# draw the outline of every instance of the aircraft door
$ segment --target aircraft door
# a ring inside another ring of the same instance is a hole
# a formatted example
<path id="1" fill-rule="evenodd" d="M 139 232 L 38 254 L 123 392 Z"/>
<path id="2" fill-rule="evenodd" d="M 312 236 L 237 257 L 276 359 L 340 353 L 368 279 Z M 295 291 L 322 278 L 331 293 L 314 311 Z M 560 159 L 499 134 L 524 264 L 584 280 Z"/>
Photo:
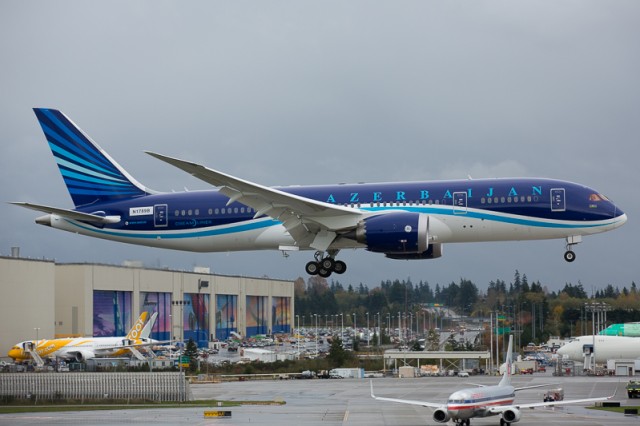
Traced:
<path id="1" fill-rule="evenodd" d="M 154 227 L 168 227 L 168 208 L 167 204 L 162 204 L 160 205 L 154 205 Z"/>
<path id="2" fill-rule="evenodd" d="M 555 211 L 559 212 L 567 210 L 566 209 L 565 188 L 555 188 L 551 190 L 551 211 Z"/>
<path id="3" fill-rule="evenodd" d="M 453 192 L 453 214 L 467 214 L 467 192 Z"/>

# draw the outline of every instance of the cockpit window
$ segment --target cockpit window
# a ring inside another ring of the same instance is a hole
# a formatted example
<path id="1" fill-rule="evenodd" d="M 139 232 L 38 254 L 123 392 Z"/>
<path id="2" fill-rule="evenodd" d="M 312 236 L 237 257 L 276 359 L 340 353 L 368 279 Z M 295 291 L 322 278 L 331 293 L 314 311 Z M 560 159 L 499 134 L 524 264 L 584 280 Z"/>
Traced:
<path id="1" fill-rule="evenodd" d="M 607 197 L 601 194 L 598 194 L 594 193 L 589 196 L 589 201 L 593 202 L 602 201 L 609 201 Z"/>

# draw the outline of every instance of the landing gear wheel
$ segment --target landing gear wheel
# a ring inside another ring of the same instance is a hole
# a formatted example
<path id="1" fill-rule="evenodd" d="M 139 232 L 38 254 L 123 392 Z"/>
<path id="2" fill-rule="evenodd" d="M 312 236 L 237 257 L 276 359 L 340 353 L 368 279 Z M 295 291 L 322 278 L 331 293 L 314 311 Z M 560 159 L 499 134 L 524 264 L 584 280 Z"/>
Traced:
<path id="1" fill-rule="evenodd" d="M 320 263 L 322 269 L 324 269 L 328 271 L 333 271 L 335 267 L 336 263 L 331 257 L 325 257 Z"/>
<path id="2" fill-rule="evenodd" d="M 339 261 L 335 261 L 333 271 L 338 274 L 342 274 L 346 271 L 347 267 L 346 263 L 342 261 L 338 260 Z"/>
<path id="3" fill-rule="evenodd" d="M 320 277 L 327 278 L 331 275 L 332 271 L 331 270 L 323 269 L 325 268 L 320 268 L 318 272 L 318 274 Z"/>
<path id="4" fill-rule="evenodd" d="M 305 271 L 310 275 L 315 275 L 319 274 L 320 266 L 319 262 L 311 261 L 307 263 L 305 267 Z"/>
<path id="5" fill-rule="evenodd" d="M 564 253 L 564 257 L 565 261 L 569 262 L 573 262 L 575 260 L 576 256 L 574 252 L 570 250 L 568 250 Z"/>

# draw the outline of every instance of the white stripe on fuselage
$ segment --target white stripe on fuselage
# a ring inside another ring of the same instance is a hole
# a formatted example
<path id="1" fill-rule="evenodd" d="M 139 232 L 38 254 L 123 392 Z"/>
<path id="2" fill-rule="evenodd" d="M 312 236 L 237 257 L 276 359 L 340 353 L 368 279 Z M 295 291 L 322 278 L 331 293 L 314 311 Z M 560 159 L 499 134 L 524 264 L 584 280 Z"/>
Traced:
<path id="1" fill-rule="evenodd" d="M 588 235 L 607 231 L 616 228 L 625 222 L 617 218 L 600 221 L 565 221 L 545 219 L 532 216 L 523 216 L 499 213 L 488 210 L 468 208 L 465 214 L 452 214 L 451 206 L 406 206 L 394 208 L 369 207 L 365 205 L 360 210 L 372 212 L 383 211 L 409 211 L 428 214 L 431 218 L 429 233 L 433 242 L 444 243 L 554 239 L 577 235 Z M 249 219 L 223 225 L 175 230 L 159 229 L 150 231 L 140 231 L 108 228 L 98 228 L 51 214 L 53 227 L 94 237 L 116 241 L 147 246 L 198 252 L 261 250 L 277 249 L 281 246 L 295 244 L 294 240 L 280 223 L 269 218 Z M 361 248 L 364 246 L 352 240 L 338 239 L 331 248 Z"/>

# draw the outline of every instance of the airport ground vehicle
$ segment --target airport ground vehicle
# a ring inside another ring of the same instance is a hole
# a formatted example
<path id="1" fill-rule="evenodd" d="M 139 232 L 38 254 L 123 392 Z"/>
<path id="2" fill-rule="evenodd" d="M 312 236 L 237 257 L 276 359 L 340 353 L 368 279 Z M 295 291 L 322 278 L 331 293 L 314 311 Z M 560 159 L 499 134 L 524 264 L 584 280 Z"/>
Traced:
<path id="1" fill-rule="evenodd" d="M 544 394 L 544 398 L 543 401 L 545 402 L 558 401 L 562 401 L 564 398 L 564 390 L 561 388 L 553 388 L 555 389 L 551 389 Z"/>
<path id="2" fill-rule="evenodd" d="M 637 398 L 640 394 L 640 381 L 636 380 L 630 380 L 627 385 L 626 387 L 628 398 Z"/>

